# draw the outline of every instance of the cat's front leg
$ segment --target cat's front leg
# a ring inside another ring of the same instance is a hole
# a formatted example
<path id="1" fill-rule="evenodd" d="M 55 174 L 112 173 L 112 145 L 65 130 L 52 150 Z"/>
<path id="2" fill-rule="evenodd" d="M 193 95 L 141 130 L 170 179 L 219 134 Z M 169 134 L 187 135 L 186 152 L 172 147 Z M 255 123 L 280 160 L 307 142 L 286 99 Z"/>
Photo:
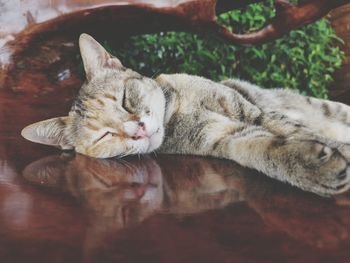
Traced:
<path id="1" fill-rule="evenodd" d="M 214 144 L 214 154 L 217 156 L 231 159 L 244 166 L 253 168 L 281 181 L 285 181 L 304 190 L 316 193 L 320 195 L 331 195 L 343 192 L 350 188 L 350 170 L 346 159 L 337 148 L 333 148 L 315 140 L 280 137 L 273 134 L 261 127 L 253 126 L 247 128 L 239 133 L 227 137 Z"/>

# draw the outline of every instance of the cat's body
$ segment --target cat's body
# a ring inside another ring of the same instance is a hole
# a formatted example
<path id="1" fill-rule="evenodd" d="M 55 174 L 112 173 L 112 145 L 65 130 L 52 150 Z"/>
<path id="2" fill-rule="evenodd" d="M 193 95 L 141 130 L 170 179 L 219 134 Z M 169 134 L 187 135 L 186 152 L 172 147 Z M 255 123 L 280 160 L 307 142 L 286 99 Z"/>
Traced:
<path id="1" fill-rule="evenodd" d="M 350 108 L 343 104 L 304 97 L 287 91 L 277 90 L 264 90 L 246 82 L 231 80 L 218 83 L 200 77 L 183 74 L 161 75 L 154 80 L 144 77 L 133 71 L 123 67 L 118 59 L 111 57 L 100 45 L 87 35 L 83 35 L 80 40 L 81 50 L 88 81 L 82 88 L 68 116 L 40 122 L 24 129 L 23 136 L 33 141 L 58 146 L 65 149 L 74 149 L 78 152 L 95 157 L 108 157 L 151 152 L 158 149 L 159 152 L 211 156 L 233 160 L 244 166 L 256 169 L 274 178 L 291 183 L 305 190 L 324 195 L 343 192 L 349 188 L 350 172 L 348 165 L 350 157 L 350 114 Z"/>
<path id="2" fill-rule="evenodd" d="M 165 120 L 165 138 L 159 151 L 166 153 L 192 154 L 224 158 L 233 160 L 244 166 L 254 168 L 280 180 L 287 181 L 300 187 L 311 184 L 315 188 L 334 172 L 345 179 L 344 172 L 347 168 L 346 151 L 347 146 L 341 142 L 350 142 L 349 109 L 343 104 L 301 96 L 288 91 L 278 90 L 264 90 L 245 82 L 234 80 L 229 80 L 222 83 L 215 83 L 209 80 L 184 74 L 160 75 L 157 80 L 167 95 L 168 100 L 166 110 L 169 120 Z M 331 178 L 323 187 L 328 186 L 333 181 L 335 190 L 339 185 Z M 323 189 L 322 192 L 331 191 L 334 189 Z M 323 163 L 322 158 L 327 159 Z"/>

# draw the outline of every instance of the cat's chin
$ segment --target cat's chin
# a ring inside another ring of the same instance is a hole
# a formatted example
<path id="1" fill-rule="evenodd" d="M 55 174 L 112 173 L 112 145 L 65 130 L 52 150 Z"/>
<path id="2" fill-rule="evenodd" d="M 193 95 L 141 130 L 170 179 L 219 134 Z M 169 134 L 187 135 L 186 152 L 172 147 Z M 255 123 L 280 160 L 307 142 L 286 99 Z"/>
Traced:
<path id="1" fill-rule="evenodd" d="M 136 149 L 136 152 L 132 152 L 131 154 L 145 154 L 150 153 L 154 151 L 159 148 L 162 143 L 163 139 L 163 133 L 161 133 L 157 132 L 152 135 L 141 139 L 130 141 L 130 144 L 129 144 L 131 148 Z M 124 156 L 124 154 L 123 153 L 116 155 L 119 156 Z"/>
<path id="2" fill-rule="evenodd" d="M 148 145 L 147 153 L 154 151 L 160 147 L 163 141 L 164 134 L 164 130 L 162 129 L 160 129 L 160 130 L 152 135 L 148 138 L 149 142 L 149 147 Z"/>
<path id="3" fill-rule="evenodd" d="M 150 139 L 149 137 L 149 145 L 147 151 L 148 152 L 152 152 L 156 150 L 161 146 L 163 139 L 161 136 L 157 135 L 153 135 Z"/>

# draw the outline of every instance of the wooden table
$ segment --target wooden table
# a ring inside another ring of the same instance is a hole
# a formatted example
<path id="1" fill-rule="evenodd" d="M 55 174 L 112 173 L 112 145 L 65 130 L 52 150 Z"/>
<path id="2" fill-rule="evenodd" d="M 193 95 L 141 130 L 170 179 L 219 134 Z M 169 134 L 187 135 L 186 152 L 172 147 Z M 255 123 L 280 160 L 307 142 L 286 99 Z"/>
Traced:
<path id="1" fill-rule="evenodd" d="M 28 6 L 22 17 L 12 20 L 8 17 L 0 16 L 0 22 L 7 18 L 7 28 L 24 25 L 12 34 L 5 33 L 4 27 L 0 28 L 0 40 L 10 41 L 0 52 L 0 262 L 8 263 L 15 262 L 60 262 L 64 263 L 95 262 L 171 262 L 212 263 L 245 262 L 350 262 L 350 219 L 349 194 L 332 199 L 324 199 L 270 179 L 251 170 L 243 168 L 229 161 L 189 156 L 153 156 L 130 157 L 123 160 L 98 160 L 71 153 L 62 153 L 52 148 L 31 143 L 20 137 L 20 130 L 29 123 L 56 116 L 66 114 L 82 82 L 81 76 L 76 72 L 77 34 L 83 30 L 101 38 L 111 36 L 104 22 L 113 21 L 113 32 L 119 32 L 118 37 L 122 38 L 131 33 L 159 31 L 163 28 L 183 28 L 191 23 L 180 12 L 191 12 L 191 8 L 178 10 L 178 15 L 170 15 L 169 10 L 183 1 L 129 1 L 137 4 L 132 7 L 125 5 L 123 1 L 113 1 L 114 7 L 101 4 L 93 13 L 84 7 L 101 1 L 54 1 L 48 4 L 37 0 L 37 6 Z M 86 12 L 85 19 L 77 19 L 75 9 Z M 45 16 L 57 16 L 58 21 L 45 20 Z M 68 14 L 71 24 L 67 24 L 64 19 Z M 0 1 L 12 4 L 17 1 Z M 142 5 L 157 3 L 152 7 Z M 12 44 L 11 37 L 17 40 Z"/>

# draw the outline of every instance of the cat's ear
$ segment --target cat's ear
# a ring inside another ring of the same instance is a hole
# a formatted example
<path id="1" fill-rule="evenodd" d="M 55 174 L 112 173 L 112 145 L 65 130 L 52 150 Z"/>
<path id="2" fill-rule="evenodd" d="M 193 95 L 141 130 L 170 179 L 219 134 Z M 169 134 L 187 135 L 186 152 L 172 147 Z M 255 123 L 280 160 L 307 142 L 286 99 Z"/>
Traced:
<path id="1" fill-rule="evenodd" d="M 120 69 L 124 67 L 119 60 L 111 55 L 93 38 L 89 35 L 84 33 L 80 35 L 79 41 L 79 45 L 82 58 L 86 75 L 88 81 L 92 79 L 94 75 L 98 74 L 99 72 L 105 68 Z"/>
<path id="2" fill-rule="evenodd" d="M 73 148 L 66 145 L 65 141 L 63 137 L 63 132 L 66 126 L 67 121 L 69 117 L 58 117 L 34 123 L 26 127 L 22 130 L 21 135 L 26 139 L 33 142 L 47 145 L 59 147 L 64 149 L 68 149 Z"/>
<path id="3" fill-rule="evenodd" d="M 47 186 L 57 188 L 61 188 L 65 186 L 65 172 L 69 166 L 70 162 L 74 158 L 72 155 L 62 154 L 60 155 L 48 156 L 33 162 L 26 166 L 23 171 L 22 174 L 25 179 L 34 184 Z"/>

